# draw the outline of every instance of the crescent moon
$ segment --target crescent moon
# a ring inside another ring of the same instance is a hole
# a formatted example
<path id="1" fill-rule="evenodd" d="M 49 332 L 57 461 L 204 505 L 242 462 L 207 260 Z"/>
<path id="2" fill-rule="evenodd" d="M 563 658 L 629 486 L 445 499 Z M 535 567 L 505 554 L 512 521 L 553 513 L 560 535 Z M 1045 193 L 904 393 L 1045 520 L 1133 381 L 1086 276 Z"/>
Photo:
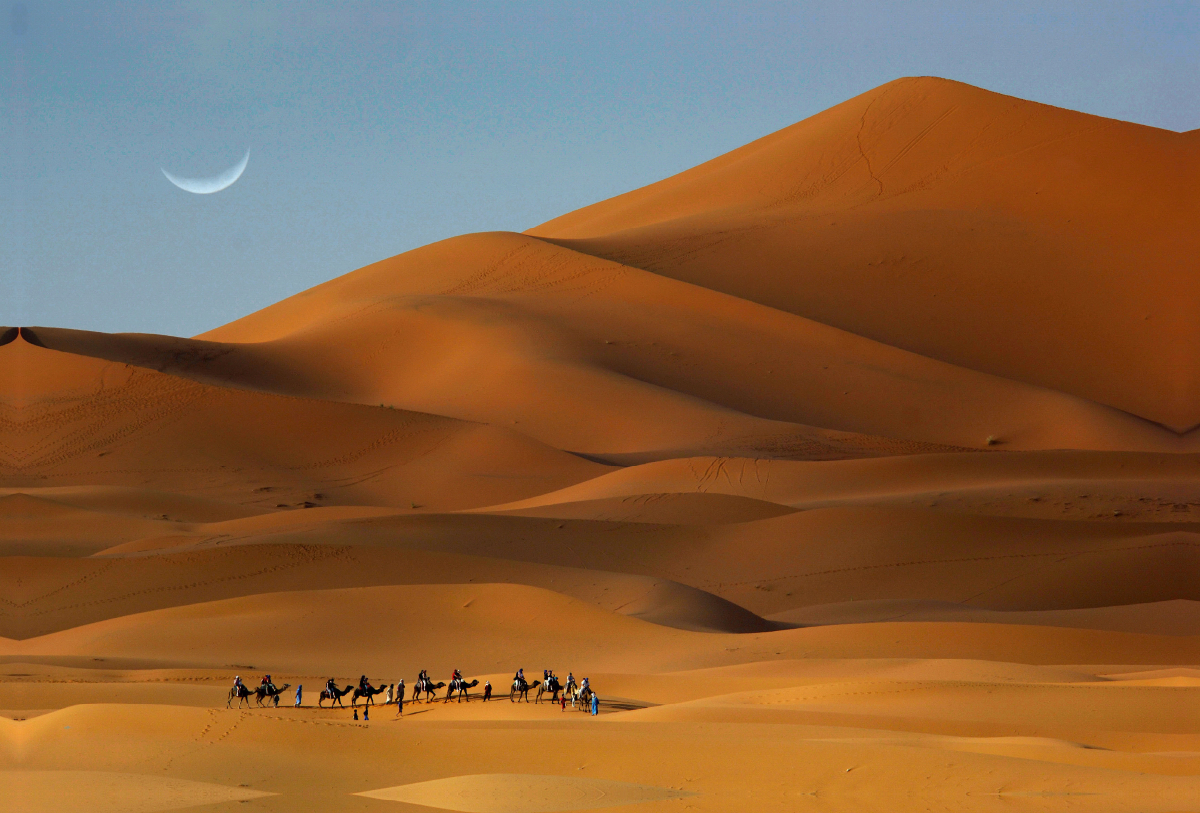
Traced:
<path id="1" fill-rule="evenodd" d="M 238 180 L 245 170 L 248 163 L 249 153 L 249 148 L 239 163 L 217 175 L 205 178 L 185 178 L 174 176 L 165 169 L 160 168 L 163 174 L 172 184 L 185 191 L 196 194 L 212 194 L 226 189 Z"/>

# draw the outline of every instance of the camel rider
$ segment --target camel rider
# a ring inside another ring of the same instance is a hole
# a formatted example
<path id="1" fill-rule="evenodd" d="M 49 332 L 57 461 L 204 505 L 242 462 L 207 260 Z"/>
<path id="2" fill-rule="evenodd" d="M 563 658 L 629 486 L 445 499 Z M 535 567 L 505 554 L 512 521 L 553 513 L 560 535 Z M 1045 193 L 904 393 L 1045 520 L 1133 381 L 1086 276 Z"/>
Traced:
<path id="1" fill-rule="evenodd" d="M 359 689 L 365 691 L 369 688 L 369 684 L 366 674 L 360 676 Z"/>
<path id="2" fill-rule="evenodd" d="M 525 684 L 525 680 L 523 672 L 523 668 L 519 668 L 517 672 L 514 677 L 514 683 L 519 684 Z"/>
<path id="3" fill-rule="evenodd" d="M 245 688 L 240 675 L 235 677 L 234 684 L 235 695 L 240 696 Z"/>
<path id="4" fill-rule="evenodd" d="M 575 683 L 572 672 L 569 672 L 566 684 L 567 686 L 571 686 Z"/>
<path id="5" fill-rule="evenodd" d="M 452 671 L 452 679 L 451 681 L 452 685 L 456 682 L 461 681 L 462 677 L 461 671 L 457 668 Z"/>
<path id="6" fill-rule="evenodd" d="M 265 674 L 261 681 L 261 685 L 267 693 L 272 694 L 276 691 L 270 674 Z"/>
<path id="7" fill-rule="evenodd" d="M 422 691 L 429 681 L 427 670 L 422 670 L 420 671 L 417 683 L 417 690 Z"/>
<path id="8" fill-rule="evenodd" d="M 336 684 L 334 678 L 329 678 L 326 683 L 326 690 L 331 698 L 336 697 Z"/>
<path id="9" fill-rule="evenodd" d="M 589 678 L 585 677 L 582 682 L 580 689 L 581 693 L 589 690 Z"/>

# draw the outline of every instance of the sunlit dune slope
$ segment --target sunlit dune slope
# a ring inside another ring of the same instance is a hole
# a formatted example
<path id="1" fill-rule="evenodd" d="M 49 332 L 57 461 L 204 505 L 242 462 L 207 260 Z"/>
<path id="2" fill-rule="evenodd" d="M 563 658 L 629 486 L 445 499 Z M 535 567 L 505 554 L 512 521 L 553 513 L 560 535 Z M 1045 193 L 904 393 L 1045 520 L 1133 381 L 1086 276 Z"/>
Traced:
<path id="1" fill-rule="evenodd" d="M 550 448 L 509 430 L 419 413 L 217 387 L 139 368 L 41 348 L 20 340 L 1 347 L 8 405 L 0 453 L 0 489 L 27 486 L 124 486 L 191 495 L 266 510 L 322 504 L 426 505 L 453 508 L 492 503 L 499 496 L 528 496 L 604 473 L 605 467 Z"/>
<path id="2" fill-rule="evenodd" d="M 988 515 L 898 504 L 817 508 L 768 519 L 724 524 L 675 524 L 497 514 L 426 514 L 366 507 L 336 507 L 280 512 L 216 523 L 165 522 L 122 530 L 129 539 L 85 559 L 63 557 L 58 547 L 46 545 L 39 554 L 10 558 L 1 579 L 0 633 L 19 638 L 137 611 L 279 590 L 342 586 L 500 581 L 548 588 L 602 607 L 676 627 L 745 631 L 770 626 L 749 613 L 802 624 L 856 622 L 904 617 L 1005 622 L 1002 613 L 1045 613 L 1016 620 L 1056 625 L 1055 611 L 1200 600 L 1196 590 L 1200 545 L 1195 522 L 1108 522 Z M 1179 634 L 1191 629 L 1187 605 L 1173 604 L 1148 615 L 1145 611 L 1064 617 L 1062 625 Z M 78 537 L 74 544 L 94 549 L 111 540 L 112 531 L 100 522 L 92 537 Z"/>
<path id="3" fill-rule="evenodd" d="M 313 524 L 238 539 L 220 535 L 192 538 L 202 545 L 188 548 L 182 535 L 172 538 L 178 547 L 156 550 L 153 556 L 108 554 L 103 558 L 11 557 L 0 576 L 0 637 L 24 639 L 128 614 L 222 599 L 288 591 L 390 585 L 500 583 L 527 585 L 555 591 L 603 609 L 676 628 L 740 633 L 772 629 L 777 626 L 714 594 L 661 577 L 607 571 L 581 563 L 576 567 L 542 564 L 535 561 L 446 552 L 421 547 L 420 538 L 405 544 L 387 544 L 406 530 L 402 524 L 356 533 L 353 525 Z M 555 538 L 551 528 L 510 528 L 508 544 L 541 545 Z M 477 523 L 444 529 L 447 535 L 489 530 Z"/>
<path id="4" fill-rule="evenodd" d="M 365 404 L 383 404 L 509 427 L 556 447 L 624 462 L 701 454 L 823 459 L 973 448 L 1064 448 L 1184 450 L 1200 443 L 1121 411 L 1072 395 L 947 364 L 776 309 L 520 235 L 483 234 L 460 237 L 410 252 L 346 275 L 193 340 L 148 336 L 119 336 L 40 328 L 28 332 L 45 347 L 142 366 L 210 383 Z"/>
<path id="5" fill-rule="evenodd" d="M 670 671 L 792 657 L 840 657 L 967 658 L 1038 664 L 1079 663 L 1166 664 L 1195 662 L 1200 655 L 1200 639 L 1188 636 L 1158 636 L 1090 630 L 961 623 L 856 624 L 737 635 L 693 632 L 665 627 L 603 610 L 547 590 L 517 585 L 478 584 L 395 586 L 279 593 L 218 601 L 125 616 L 23 641 L 0 640 L 0 656 L 8 659 L 62 656 L 121 658 L 178 667 L 225 667 L 266 661 L 280 671 L 321 674 L 339 671 L 339 664 L 354 663 L 374 674 L 388 671 L 401 653 L 407 663 L 425 663 L 442 674 L 457 665 L 471 673 L 490 673 L 530 660 L 571 661 L 582 669 L 615 671 Z M 453 625 L 458 646 L 447 650 L 443 625 Z M 570 620 L 572 635 L 564 635 L 555 620 Z M 429 619 L 429 623 L 397 623 L 417 618 Z"/>
<path id="6" fill-rule="evenodd" d="M 1200 424 L 1200 324 L 1193 318 L 1199 303 L 1196 177 L 1200 177 L 1200 145 L 1190 136 L 1048 107 L 934 77 L 897 80 L 682 174 L 550 221 L 528 232 L 583 251 L 763 304 L 957 365 L 1066 392 L 1118 408 L 1181 432 Z"/>

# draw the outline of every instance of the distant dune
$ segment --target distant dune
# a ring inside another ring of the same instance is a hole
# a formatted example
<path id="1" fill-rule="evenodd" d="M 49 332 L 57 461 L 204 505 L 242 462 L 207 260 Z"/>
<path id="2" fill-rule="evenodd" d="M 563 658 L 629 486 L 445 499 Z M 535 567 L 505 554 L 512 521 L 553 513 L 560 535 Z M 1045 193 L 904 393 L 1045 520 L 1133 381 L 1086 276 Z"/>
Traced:
<path id="1" fill-rule="evenodd" d="M 163 810 L 230 801 L 296 811 L 406 804 L 462 811 L 693 807 L 698 810 L 1030 810 L 1157 813 L 1200 811 L 1200 274 L 1198 131 L 1174 133 L 1026 102 L 944 79 L 902 78 L 676 176 L 562 216 L 525 232 L 463 235 L 381 261 L 193 338 L 38 327 L 0 328 L 0 792 L 20 793 L 16 811 L 74 811 L 90 795 L 114 810 Z M 454 668 L 491 685 L 500 702 L 374 707 L 370 724 L 312 705 L 325 682 L 411 683 L 421 668 L 443 681 Z M 513 672 L 551 668 L 591 679 L 602 700 L 597 719 L 561 706 L 507 702 Z M 235 673 L 255 684 L 265 671 L 289 686 L 279 710 L 222 706 Z M 302 682 L 304 708 L 287 709 Z"/>

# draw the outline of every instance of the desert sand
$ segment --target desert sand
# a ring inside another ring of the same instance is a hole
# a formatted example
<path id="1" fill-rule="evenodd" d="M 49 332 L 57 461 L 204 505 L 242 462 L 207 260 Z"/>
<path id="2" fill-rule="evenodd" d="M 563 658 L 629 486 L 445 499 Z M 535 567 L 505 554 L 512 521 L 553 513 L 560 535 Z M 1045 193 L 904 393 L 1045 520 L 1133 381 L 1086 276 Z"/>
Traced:
<path id="1" fill-rule="evenodd" d="M 1200 293 L 1197 281 L 1200 145 L 1195 137 L 1035 104 L 944 79 L 900 79 L 674 177 L 565 215 L 522 233 L 469 234 L 380 261 L 194 338 L 28 327 L 0 329 L 0 811 L 26 812 L 199 810 L 544 812 L 573 810 L 684 811 L 1185 813 L 1200 810 Z M 444 682 L 456 667 L 477 682 L 469 702 L 374 704 L 369 721 L 315 700 L 326 680 L 413 685 L 419 669 Z M 600 696 L 599 714 L 508 697 L 515 669 L 588 677 Z M 279 707 L 226 707 L 235 674 L 253 686 L 268 671 L 284 689 Z"/>

